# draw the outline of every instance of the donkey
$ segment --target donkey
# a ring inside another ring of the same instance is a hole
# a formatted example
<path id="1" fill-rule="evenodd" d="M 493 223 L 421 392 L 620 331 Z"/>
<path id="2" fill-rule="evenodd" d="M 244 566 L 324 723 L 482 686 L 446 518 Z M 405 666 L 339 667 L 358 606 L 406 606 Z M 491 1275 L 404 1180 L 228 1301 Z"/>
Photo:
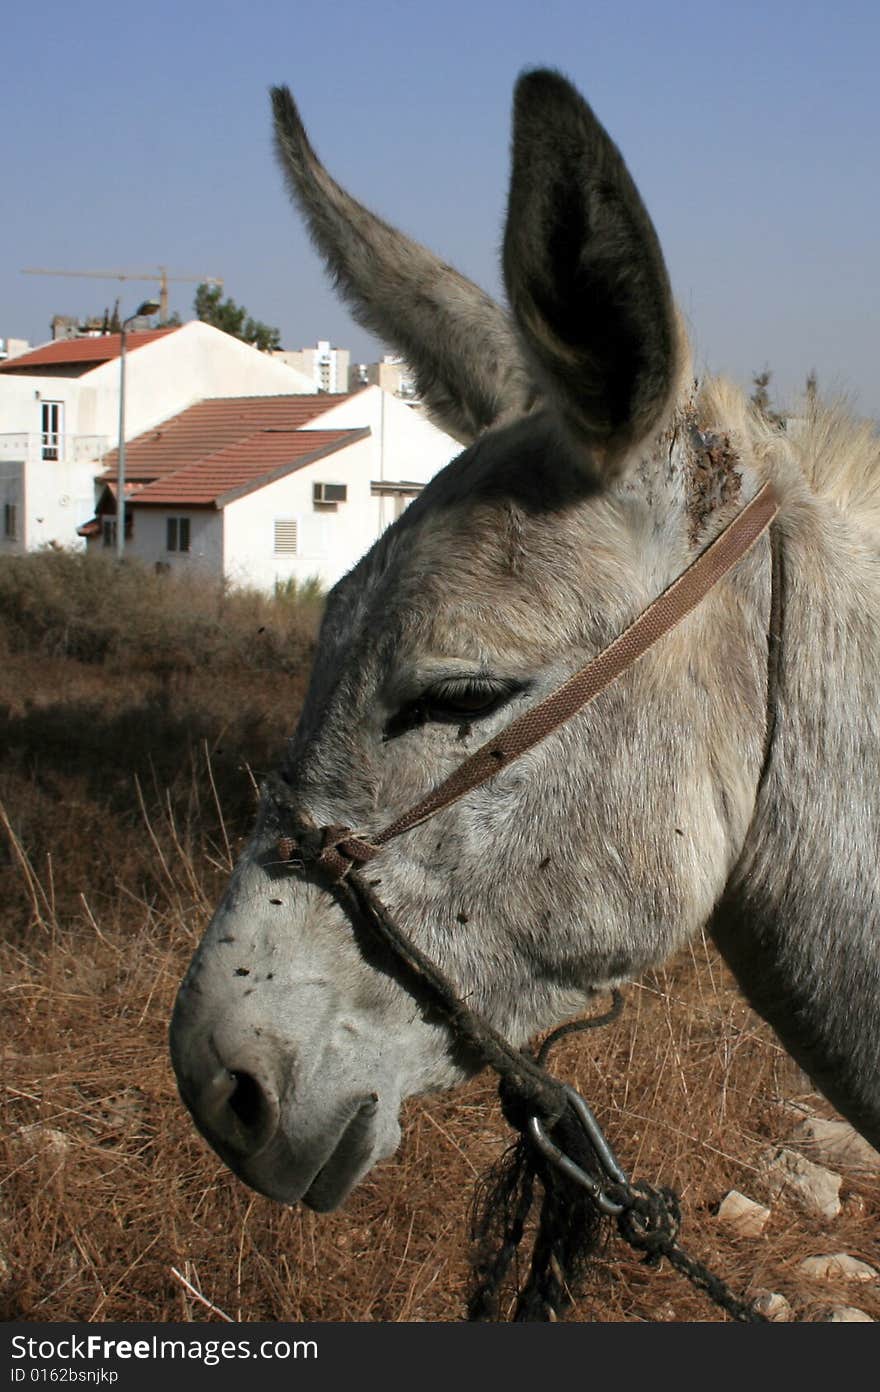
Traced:
<path id="1" fill-rule="evenodd" d="M 306 824 L 347 826 L 368 838 L 448 776 L 466 755 L 564 681 L 634 619 L 770 480 L 781 504 L 776 522 L 685 621 L 577 715 L 493 778 L 385 847 L 371 866 L 389 910 L 471 1005 L 516 1046 L 581 1010 L 593 994 L 661 963 L 706 925 L 749 999 L 831 1101 L 874 1145 L 880 1143 L 880 629 L 880 445 L 871 430 L 835 413 L 816 413 L 796 437 L 758 419 L 735 389 L 716 380 L 696 386 L 657 235 L 618 150 L 576 90 L 555 71 L 529 71 L 516 86 L 511 181 L 502 263 L 509 310 L 352 199 L 319 164 L 287 88 L 273 90 L 277 152 L 290 189 L 332 274 L 362 323 L 398 347 L 414 370 L 427 411 L 466 446 L 329 595 L 308 696 L 280 776 Z M 254 831 L 178 992 L 170 1041 L 181 1094 L 201 1131 L 240 1178 L 270 1197 L 329 1211 L 399 1142 L 398 1110 L 407 1095 L 454 1086 L 475 1066 L 321 884 L 280 864 L 278 807 L 265 793 Z"/>

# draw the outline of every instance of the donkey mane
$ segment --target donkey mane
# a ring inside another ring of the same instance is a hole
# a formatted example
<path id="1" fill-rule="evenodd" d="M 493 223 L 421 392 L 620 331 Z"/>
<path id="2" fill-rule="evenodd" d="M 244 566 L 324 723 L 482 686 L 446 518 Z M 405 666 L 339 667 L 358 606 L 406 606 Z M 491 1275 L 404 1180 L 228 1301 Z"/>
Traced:
<path id="1" fill-rule="evenodd" d="M 750 454 L 766 478 L 786 476 L 793 482 L 800 474 L 815 497 L 833 503 L 854 525 L 872 535 L 874 548 L 880 547 L 880 433 L 872 421 L 855 416 L 845 399 L 808 403 L 803 420 L 790 432 L 773 424 L 754 409 L 739 388 L 723 377 L 709 377 L 702 382 L 696 404 L 701 424 L 707 430 L 731 432 L 738 440 L 747 441 Z"/>
<path id="2" fill-rule="evenodd" d="M 880 666 L 877 636 L 880 607 L 880 437 L 871 422 L 855 418 L 845 402 L 810 403 L 804 419 L 790 432 L 764 420 L 728 381 L 713 378 L 700 391 L 698 407 L 704 425 L 746 442 L 756 471 L 771 480 L 782 501 L 778 631 L 770 633 L 780 656 L 778 687 L 773 695 L 775 728 L 748 836 L 711 924 L 715 938 L 752 1004 L 772 1023 L 787 1049 L 833 1102 L 876 1145 L 880 1139 L 876 1103 L 868 1100 L 880 1065 L 880 1042 L 873 1022 L 880 944 L 877 937 L 877 849 L 880 839 L 876 798 L 876 772 L 880 739 Z"/>

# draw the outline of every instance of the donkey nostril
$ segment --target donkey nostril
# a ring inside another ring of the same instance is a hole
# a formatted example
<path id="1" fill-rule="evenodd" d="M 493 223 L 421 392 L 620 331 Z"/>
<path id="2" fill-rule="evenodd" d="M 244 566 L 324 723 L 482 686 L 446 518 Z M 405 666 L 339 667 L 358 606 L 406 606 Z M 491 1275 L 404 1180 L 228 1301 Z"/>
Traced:
<path id="1" fill-rule="evenodd" d="M 266 1118 L 266 1106 L 263 1092 L 256 1080 L 247 1073 L 232 1071 L 230 1075 L 235 1085 L 227 1104 L 246 1130 L 251 1131 L 257 1130 Z"/>
<path id="2" fill-rule="evenodd" d="M 212 1040 L 210 1065 L 200 1074 L 196 1058 L 188 1062 L 188 1073 L 181 1082 L 181 1092 L 200 1129 L 210 1142 L 223 1151 L 228 1148 L 241 1158 L 253 1156 L 272 1140 L 278 1129 L 280 1113 L 279 1102 L 268 1070 L 265 1074 L 257 1067 L 252 1074 L 243 1068 L 217 1067 L 218 1048 Z"/>

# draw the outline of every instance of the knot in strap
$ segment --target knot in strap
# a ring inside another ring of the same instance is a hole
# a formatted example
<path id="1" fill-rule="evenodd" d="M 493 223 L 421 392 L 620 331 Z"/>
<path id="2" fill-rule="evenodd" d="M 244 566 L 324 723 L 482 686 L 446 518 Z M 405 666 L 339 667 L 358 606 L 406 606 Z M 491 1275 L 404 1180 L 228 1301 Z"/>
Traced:
<path id="1" fill-rule="evenodd" d="M 280 838 L 277 848 L 280 858 L 285 861 L 299 860 L 303 865 L 318 867 L 333 884 L 345 878 L 352 866 L 364 864 L 375 856 L 380 848 L 355 835 L 351 828 L 343 825 L 333 825 L 321 828 L 307 836 L 300 834 L 298 840 L 288 836 Z"/>
<path id="2" fill-rule="evenodd" d="M 656 1266 L 664 1254 L 668 1256 L 678 1237 L 681 1215 L 677 1195 L 670 1189 L 654 1189 L 643 1181 L 627 1187 L 630 1192 L 624 1196 L 625 1207 L 618 1217 L 618 1227 L 622 1237 L 633 1247 L 645 1252 L 645 1260 L 648 1265 Z"/>

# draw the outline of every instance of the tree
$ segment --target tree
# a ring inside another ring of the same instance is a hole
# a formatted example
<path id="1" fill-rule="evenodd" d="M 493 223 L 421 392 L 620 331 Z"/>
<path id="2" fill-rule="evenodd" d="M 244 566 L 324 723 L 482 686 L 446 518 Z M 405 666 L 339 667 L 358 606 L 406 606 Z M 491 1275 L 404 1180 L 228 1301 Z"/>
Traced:
<path id="1" fill-rule="evenodd" d="M 818 403 L 818 377 L 815 368 L 810 370 L 806 380 L 806 397 L 809 410 L 815 409 Z"/>
<path id="2" fill-rule="evenodd" d="M 771 369 L 765 367 L 763 371 L 753 374 L 753 390 L 750 400 L 755 410 L 774 426 L 783 424 L 783 418 L 772 408 L 770 395 L 768 390 L 772 375 Z"/>
<path id="3" fill-rule="evenodd" d="M 251 318 L 244 307 L 236 304 L 231 298 L 222 299 L 222 287 L 202 282 L 197 288 L 194 305 L 197 318 L 264 351 L 269 351 L 279 348 L 281 343 L 279 330 Z"/>
<path id="4" fill-rule="evenodd" d="M 768 389 L 772 374 L 766 367 L 762 372 L 753 374 L 753 391 L 750 399 L 752 404 L 759 413 L 767 415 L 770 409 L 770 398 Z"/>

